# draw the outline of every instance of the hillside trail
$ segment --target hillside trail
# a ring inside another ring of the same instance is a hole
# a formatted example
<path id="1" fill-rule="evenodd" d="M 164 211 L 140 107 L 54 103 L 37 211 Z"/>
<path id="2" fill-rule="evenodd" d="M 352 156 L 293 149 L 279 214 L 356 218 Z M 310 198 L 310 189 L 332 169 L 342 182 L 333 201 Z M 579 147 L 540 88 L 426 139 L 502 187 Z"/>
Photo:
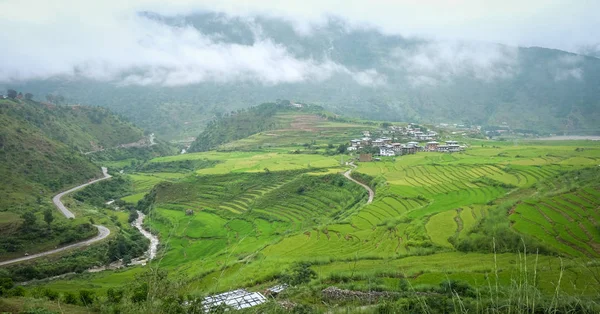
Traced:
<path id="1" fill-rule="evenodd" d="M 98 233 L 95 237 L 79 242 L 55 249 L 5 261 L 0 262 L 0 266 L 11 264 L 34 259 L 45 256 L 65 251 L 90 245 L 104 239 L 110 235 L 110 230 L 102 225 L 93 225 L 98 229 Z M 62 203 L 61 198 L 66 195 L 81 189 L 89 185 L 111 178 L 112 176 L 108 174 L 106 166 L 102 168 L 103 177 L 86 183 L 60 193 L 53 197 L 53 203 L 61 212 L 66 218 L 75 218 L 75 215 Z"/>
<path id="2" fill-rule="evenodd" d="M 346 178 L 360 185 L 368 191 L 369 195 L 369 197 L 367 203 L 368 204 L 372 203 L 375 195 L 374 191 L 368 186 L 356 180 L 350 176 L 351 173 L 357 166 L 352 163 L 348 164 L 354 168 L 350 169 L 343 174 Z"/>

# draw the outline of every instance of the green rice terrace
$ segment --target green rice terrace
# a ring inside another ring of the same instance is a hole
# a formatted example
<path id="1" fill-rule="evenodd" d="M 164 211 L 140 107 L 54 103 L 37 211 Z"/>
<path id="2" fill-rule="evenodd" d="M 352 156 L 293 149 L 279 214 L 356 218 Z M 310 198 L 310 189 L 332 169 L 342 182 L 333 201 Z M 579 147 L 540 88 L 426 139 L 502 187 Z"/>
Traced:
<path id="1" fill-rule="evenodd" d="M 525 141 L 513 142 L 461 139 L 469 148 L 459 153 L 422 152 L 398 157 L 382 157 L 380 161 L 355 163 L 351 176 L 375 190 L 374 202 L 368 203 L 368 191 L 342 174 L 353 167 L 347 162 L 356 157 L 336 152 L 335 147 L 367 130 L 375 131 L 377 127 L 357 122 L 330 122 L 319 116 L 280 114 L 283 127 L 222 144 L 216 150 L 154 158 L 136 168 L 128 168 L 122 176 L 130 185 L 121 200 L 148 214 L 145 225 L 160 238 L 159 257 L 150 263 L 151 269 L 165 271 L 178 282 L 177 291 L 200 296 L 244 288 L 257 292 L 276 285 L 286 273 L 299 265 L 307 265 L 315 273 L 304 286 L 288 289 L 283 296 L 299 304 L 316 304 L 316 309 L 324 311 L 336 304 L 356 304 L 329 298 L 316 292 L 331 286 L 354 291 L 371 292 L 438 294 L 445 283 L 461 286 L 480 298 L 510 305 L 551 302 L 588 302 L 593 307 L 600 294 L 600 143 L 589 141 Z M 66 294 L 88 289 L 101 296 L 144 274 L 145 267 L 135 266 L 121 269 L 79 274 L 35 284 L 26 289 L 48 289 Z"/>

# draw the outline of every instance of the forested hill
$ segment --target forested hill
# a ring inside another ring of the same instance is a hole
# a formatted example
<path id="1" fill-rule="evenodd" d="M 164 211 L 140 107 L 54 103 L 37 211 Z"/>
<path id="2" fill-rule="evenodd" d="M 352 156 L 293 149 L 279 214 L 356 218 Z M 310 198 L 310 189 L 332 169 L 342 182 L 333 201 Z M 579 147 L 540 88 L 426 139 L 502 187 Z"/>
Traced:
<path id="1" fill-rule="evenodd" d="M 275 68 L 259 69 L 256 77 L 244 75 L 212 80 L 210 74 L 174 73 L 180 68 L 154 70 L 150 67 L 147 74 L 140 68 L 125 70 L 111 81 L 97 81 L 92 77 L 61 78 L 53 77 L 47 79 L 2 83 L 0 88 L 22 88 L 39 95 L 62 94 L 69 103 L 79 102 L 102 105 L 125 115 L 141 127 L 167 137 L 195 136 L 214 117 L 224 113 L 280 98 L 323 105 L 327 110 L 347 116 L 386 120 L 437 123 L 441 122 L 483 125 L 499 125 L 505 122 L 512 128 L 535 130 L 544 133 L 599 134 L 600 100 L 600 59 L 557 50 L 534 47 L 514 47 L 490 43 L 437 42 L 382 33 L 377 29 L 365 27 L 351 27 L 343 21 L 332 19 L 307 34 L 299 33 L 290 22 L 278 18 L 259 16 L 251 20 L 207 12 L 184 16 L 166 17 L 144 12 L 141 17 L 168 27 L 193 29 L 214 46 L 235 47 L 251 50 L 266 44 L 276 47 L 284 56 L 298 66 L 296 75 L 287 80 L 285 75 L 274 75 L 288 69 L 272 59 L 268 63 Z M 166 81 L 172 77 L 190 78 L 174 82 Z M 125 78 L 144 78 L 140 84 Z"/>
<path id="2" fill-rule="evenodd" d="M 77 183 L 84 182 L 89 179 L 101 175 L 100 168 L 91 162 L 84 152 L 92 149 L 92 145 L 109 147 L 138 140 L 144 135 L 142 131 L 112 114 L 105 108 L 86 107 L 80 106 L 74 107 L 58 106 L 21 99 L 1 99 L 0 104 L 0 211 L 13 210 L 26 207 L 38 198 L 48 198 L 55 192 Z"/>
<path id="3" fill-rule="evenodd" d="M 285 126 L 276 117 L 277 113 L 293 111 L 294 112 L 303 112 L 318 113 L 324 110 L 322 107 L 313 105 L 299 105 L 302 107 L 294 107 L 290 101 L 285 100 L 275 103 L 266 103 L 246 109 L 242 109 L 223 115 L 216 119 L 209 122 L 204 131 L 200 133 L 190 147 L 190 152 L 196 152 L 207 151 L 215 148 L 222 144 L 248 137 L 259 132 L 276 129 Z"/>

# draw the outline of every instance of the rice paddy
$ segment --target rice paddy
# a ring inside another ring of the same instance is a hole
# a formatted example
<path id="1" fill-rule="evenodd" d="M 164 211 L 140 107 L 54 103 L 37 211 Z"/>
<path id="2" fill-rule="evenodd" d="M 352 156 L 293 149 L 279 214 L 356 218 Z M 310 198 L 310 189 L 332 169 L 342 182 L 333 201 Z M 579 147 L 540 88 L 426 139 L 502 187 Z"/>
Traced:
<path id="1" fill-rule="evenodd" d="M 527 143 L 522 145 L 472 140 L 466 152 L 453 154 L 425 153 L 385 159 L 379 162 L 360 163 L 355 171 L 377 180 L 375 201 L 368 205 L 365 189 L 341 176 L 348 166 L 340 166 L 341 156 L 328 156 L 321 154 L 293 154 L 277 149 L 260 151 L 210 152 L 155 158 L 153 163 L 187 160 L 219 160 L 213 167 L 199 169 L 188 175 L 168 173 L 132 174 L 136 193 L 123 199 L 134 203 L 154 187 L 156 194 L 147 224 L 159 234 L 163 247 L 157 262 L 159 266 L 186 277 L 189 290 L 204 293 L 258 285 L 271 281 L 286 268 L 298 261 L 310 261 L 323 282 L 359 289 L 366 278 L 373 277 L 386 289 L 397 289 L 397 278 L 406 278 L 413 284 L 436 284 L 448 278 L 463 280 L 475 285 L 484 285 L 488 275 L 501 268 L 500 283 L 509 284 L 519 263 L 521 246 L 495 257 L 493 252 L 458 252 L 457 243 L 480 234 L 482 223 L 504 203 L 515 202 L 508 212 L 499 214 L 512 233 L 535 238 L 553 253 L 539 256 L 540 286 L 547 292 L 553 292 L 556 270 L 562 258 L 571 270 L 563 279 L 573 293 L 593 294 L 593 277 L 581 275 L 587 271 L 599 271 L 597 262 L 600 252 L 600 185 L 598 181 L 581 186 L 564 188 L 556 182 L 557 178 L 578 170 L 585 171 L 600 163 L 600 145 L 593 143 Z M 273 135 L 260 134 L 225 145 L 229 149 L 266 143 L 265 138 L 278 138 Z M 107 287 L 106 279 L 116 275 L 108 272 L 87 278 L 91 284 Z M 589 149 L 576 151 L 583 144 Z M 282 141 L 277 145 L 291 145 Z"/>

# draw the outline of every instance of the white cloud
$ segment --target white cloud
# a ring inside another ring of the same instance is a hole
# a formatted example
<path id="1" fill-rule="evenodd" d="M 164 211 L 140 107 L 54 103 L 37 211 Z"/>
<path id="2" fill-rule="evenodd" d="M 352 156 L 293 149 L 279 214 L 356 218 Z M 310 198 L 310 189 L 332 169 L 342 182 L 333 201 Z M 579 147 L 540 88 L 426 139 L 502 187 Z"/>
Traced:
<path id="1" fill-rule="evenodd" d="M 177 85 L 211 81 L 223 82 L 253 80 L 266 84 L 325 80 L 337 73 L 347 74 L 360 84 L 374 86 L 386 84 L 387 78 L 374 69 L 355 71 L 329 60 L 300 59 L 290 54 L 285 47 L 279 46 L 261 35 L 260 29 L 253 29 L 257 40 L 251 45 L 239 45 L 222 42 L 190 28 L 174 28 L 137 16 L 136 12 L 145 10 L 171 15 L 191 13 L 200 10 L 214 10 L 250 19 L 259 13 L 291 20 L 297 32 L 308 37 L 333 14 L 346 20 L 343 26 L 349 29 L 371 25 L 386 33 L 454 40 L 459 39 L 510 44 L 537 45 L 566 49 L 599 43 L 595 30 L 600 28 L 600 19 L 595 18 L 600 2 L 576 2 L 560 0 L 549 3 L 543 0 L 522 1 L 512 0 L 495 1 L 461 0 L 454 1 L 372 0 L 327 1 L 323 0 L 288 1 L 266 0 L 247 1 L 227 0 L 132 0 L 128 1 L 32 0 L 0 0 L 0 81 L 22 80 L 60 75 L 71 77 L 79 76 L 103 80 L 114 80 L 126 74 L 123 84 L 154 84 Z M 431 85 L 448 80 L 452 75 L 470 75 L 481 80 L 493 80 L 514 75 L 518 68 L 515 49 L 481 44 L 451 44 L 444 40 L 440 43 L 423 45 L 412 51 L 397 51 L 395 61 L 407 69 L 416 85 Z M 582 77 L 582 70 L 575 67 L 560 66 L 565 71 L 556 74 L 556 80 Z"/>
<path id="2" fill-rule="evenodd" d="M 0 81 L 42 79 L 54 76 L 75 76 L 108 81 L 116 80 L 123 84 L 138 84 L 142 85 L 157 84 L 169 86 L 183 85 L 204 82 L 258 81 L 265 84 L 289 83 L 326 80 L 336 73 L 343 73 L 353 76 L 358 84 L 373 85 L 381 83 L 381 78 L 375 78 L 373 71 L 355 72 L 329 60 L 298 59 L 291 55 L 285 47 L 274 43 L 267 38 L 261 38 L 260 29 L 253 29 L 256 37 L 252 46 L 217 41 L 192 27 L 173 27 L 138 15 L 133 11 L 124 11 L 116 15 L 98 8 L 94 19 L 82 25 L 80 13 L 72 8 L 52 21 L 23 18 L 18 20 L 19 26 L 13 32 L 1 32 L 0 39 L 4 44 L 2 63 L 0 67 Z M 8 29 L 10 24 L 16 21 L 0 22 L 1 29 Z"/>
<path id="3" fill-rule="evenodd" d="M 479 80 L 488 81 L 513 77 L 519 71 L 518 58 L 518 49 L 506 46 L 474 43 L 454 42 L 430 42 L 420 44 L 410 49 L 398 48 L 392 53 L 390 66 L 407 72 L 410 81 L 413 86 L 435 85 L 441 82 L 448 82 L 458 76 L 468 76 Z"/>
<path id="4" fill-rule="evenodd" d="M 576 55 L 565 55 L 552 62 L 552 67 L 554 71 L 554 80 L 558 82 L 559 81 L 567 80 L 571 79 L 582 80 L 584 72 L 580 65 L 583 61 L 583 57 Z"/>
<path id="5" fill-rule="evenodd" d="M 359 84 L 365 86 L 381 86 L 386 85 L 387 81 L 386 76 L 379 73 L 374 69 L 370 69 L 365 71 L 360 72 L 350 73 L 353 79 Z"/>

